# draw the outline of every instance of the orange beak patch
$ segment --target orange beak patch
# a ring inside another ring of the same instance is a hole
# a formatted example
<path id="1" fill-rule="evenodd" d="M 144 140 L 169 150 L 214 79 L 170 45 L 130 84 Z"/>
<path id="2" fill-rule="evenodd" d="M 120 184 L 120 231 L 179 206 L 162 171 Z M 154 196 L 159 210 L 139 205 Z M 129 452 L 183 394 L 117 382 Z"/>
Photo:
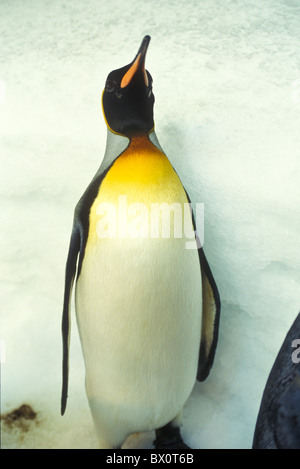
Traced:
<path id="1" fill-rule="evenodd" d="M 121 88 L 125 88 L 131 81 L 133 77 L 139 68 L 140 66 L 141 58 L 141 54 L 139 53 L 137 57 L 129 69 L 125 74 L 122 79 L 120 86 Z M 148 79 L 144 64 L 143 62 L 143 73 L 144 77 L 145 85 L 148 86 Z"/>

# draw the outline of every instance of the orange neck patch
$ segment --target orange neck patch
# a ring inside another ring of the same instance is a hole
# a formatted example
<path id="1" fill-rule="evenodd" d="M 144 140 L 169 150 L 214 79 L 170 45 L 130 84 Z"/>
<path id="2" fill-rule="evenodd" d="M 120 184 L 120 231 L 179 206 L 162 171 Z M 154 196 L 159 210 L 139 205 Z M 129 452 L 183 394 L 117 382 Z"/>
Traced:
<path id="1" fill-rule="evenodd" d="M 141 54 L 138 54 L 137 58 L 129 69 L 125 74 L 122 79 L 120 86 L 122 88 L 126 87 L 130 82 L 137 71 L 139 67 L 141 58 Z M 148 86 L 148 79 L 147 75 L 144 64 L 143 67 L 143 73 L 144 77 L 145 85 Z"/>
<path id="2" fill-rule="evenodd" d="M 121 183 L 130 184 L 135 183 L 139 185 L 150 184 L 157 184 L 160 179 L 166 175 L 166 173 L 173 172 L 173 169 L 165 154 L 158 149 L 149 139 L 147 136 L 139 136 L 133 138 L 127 148 L 115 162 L 103 182 L 106 183 Z"/>

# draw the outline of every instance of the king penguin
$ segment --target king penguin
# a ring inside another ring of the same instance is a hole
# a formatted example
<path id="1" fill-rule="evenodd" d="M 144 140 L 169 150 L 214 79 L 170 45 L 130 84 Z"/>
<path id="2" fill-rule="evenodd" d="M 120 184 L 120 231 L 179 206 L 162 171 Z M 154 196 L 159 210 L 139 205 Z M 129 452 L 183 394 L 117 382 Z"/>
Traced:
<path id="1" fill-rule="evenodd" d="M 218 290 L 198 237 L 192 210 L 182 211 L 186 205 L 191 206 L 189 197 L 173 167 L 161 147 L 154 131 L 152 77 L 145 67 L 145 57 L 151 37 L 145 36 L 133 61 L 128 65 L 109 73 L 102 96 L 102 107 L 107 129 L 106 151 L 100 167 L 75 208 L 74 220 L 66 266 L 62 325 L 63 343 L 63 379 L 61 413 L 65 412 L 68 389 L 70 320 L 70 306 L 73 284 L 76 277 L 75 302 L 76 315 L 86 372 L 86 392 L 100 447 L 104 449 L 120 448 L 130 434 L 156 430 L 155 448 L 188 448 L 180 435 L 181 411 L 193 388 L 196 380 L 203 381 L 208 375 L 213 364 L 218 335 L 220 308 L 220 300 Z M 192 245 L 187 250 L 186 239 L 175 231 L 175 210 L 184 213 L 185 228 L 193 233 Z M 163 232 L 166 218 L 169 222 L 169 236 Z M 164 217 L 163 207 L 167 209 L 169 217 Z"/>

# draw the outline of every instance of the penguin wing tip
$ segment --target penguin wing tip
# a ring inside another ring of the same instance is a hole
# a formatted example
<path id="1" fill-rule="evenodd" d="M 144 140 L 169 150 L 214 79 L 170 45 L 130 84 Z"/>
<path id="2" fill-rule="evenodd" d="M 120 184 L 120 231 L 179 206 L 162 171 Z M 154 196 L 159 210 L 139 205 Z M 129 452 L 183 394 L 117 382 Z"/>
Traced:
<path id="1" fill-rule="evenodd" d="M 65 413 L 66 409 L 66 403 L 67 405 L 66 399 L 63 399 L 61 403 L 61 415 L 62 417 Z"/>
<path id="2" fill-rule="evenodd" d="M 202 382 L 206 380 L 210 372 L 210 368 L 208 369 L 203 368 L 199 369 L 199 370 L 197 374 L 197 381 Z"/>

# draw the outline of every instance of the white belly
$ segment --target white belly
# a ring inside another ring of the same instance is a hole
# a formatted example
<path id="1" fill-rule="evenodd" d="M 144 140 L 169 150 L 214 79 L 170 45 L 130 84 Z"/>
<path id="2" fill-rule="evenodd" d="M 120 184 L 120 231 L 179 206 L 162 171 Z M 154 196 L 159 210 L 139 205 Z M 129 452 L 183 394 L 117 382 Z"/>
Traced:
<path id="1" fill-rule="evenodd" d="M 197 250 L 186 250 L 185 239 L 103 239 L 87 250 L 76 288 L 76 311 L 86 368 L 86 389 L 92 413 L 99 432 L 106 434 L 107 441 L 111 438 L 110 433 L 122 430 L 125 435 L 138 431 L 147 431 L 164 425 L 175 417 L 182 408 L 194 385 L 196 377 L 201 329 L 202 294 L 200 269 Z"/>

